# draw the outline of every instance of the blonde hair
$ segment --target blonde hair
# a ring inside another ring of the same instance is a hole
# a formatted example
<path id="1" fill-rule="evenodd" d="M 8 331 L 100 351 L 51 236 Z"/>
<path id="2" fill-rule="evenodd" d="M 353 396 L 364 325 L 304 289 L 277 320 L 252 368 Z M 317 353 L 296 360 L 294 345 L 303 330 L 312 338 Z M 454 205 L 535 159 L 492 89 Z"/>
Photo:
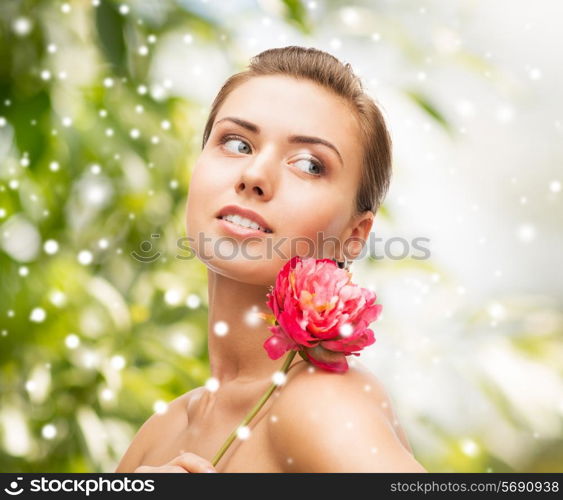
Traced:
<path id="1" fill-rule="evenodd" d="M 349 103 L 354 111 L 361 130 L 361 143 L 363 147 L 363 159 L 362 172 L 355 200 L 356 214 L 370 210 L 375 214 L 386 195 L 392 174 L 392 141 L 383 115 L 375 101 L 364 91 L 360 78 L 353 73 L 350 63 L 344 64 L 331 54 L 315 48 L 305 48 L 298 45 L 265 50 L 251 59 L 247 70 L 232 75 L 224 84 L 213 101 L 208 119 L 204 130 L 202 148 L 205 147 L 219 109 L 229 94 L 238 86 L 255 76 L 274 75 L 284 75 L 312 81 L 333 92 Z"/>

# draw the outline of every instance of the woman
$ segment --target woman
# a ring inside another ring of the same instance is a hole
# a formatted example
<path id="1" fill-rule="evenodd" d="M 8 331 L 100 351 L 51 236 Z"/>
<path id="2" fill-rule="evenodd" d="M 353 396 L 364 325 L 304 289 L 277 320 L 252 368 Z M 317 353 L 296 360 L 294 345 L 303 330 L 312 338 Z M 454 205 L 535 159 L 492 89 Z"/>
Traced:
<path id="1" fill-rule="evenodd" d="M 265 298 L 281 267 L 294 255 L 334 258 L 345 262 L 358 256 L 369 234 L 375 214 L 387 190 L 391 174 L 391 141 L 381 113 L 350 68 L 330 55 L 317 49 L 292 46 L 268 50 L 253 58 L 248 70 L 230 77 L 216 97 L 204 132 L 203 148 L 194 169 L 189 189 L 186 216 L 188 235 L 197 256 L 207 265 L 209 282 L 209 356 L 213 381 L 173 400 L 164 414 L 155 414 L 142 426 L 115 471 L 120 472 L 427 472 L 413 457 L 409 443 L 395 416 L 387 394 L 376 377 L 356 362 L 346 373 L 337 374 L 318 369 L 295 356 L 286 379 L 251 422 L 249 435 L 236 439 L 215 468 L 210 461 L 226 439 L 271 384 L 272 374 L 280 369 L 284 360 L 272 361 L 262 347 L 269 333 L 263 322 L 249 322 L 249 313 L 268 312 Z M 314 351 L 319 360 L 344 354 Z"/>

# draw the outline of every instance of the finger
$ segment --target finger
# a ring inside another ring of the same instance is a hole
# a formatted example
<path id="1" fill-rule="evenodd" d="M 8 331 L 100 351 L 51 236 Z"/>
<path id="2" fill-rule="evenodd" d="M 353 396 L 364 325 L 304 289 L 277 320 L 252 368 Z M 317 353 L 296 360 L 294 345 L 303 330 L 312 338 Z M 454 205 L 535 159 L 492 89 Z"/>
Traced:
<path id="1" fill-rule="evenodd" d="M 158 468 L 160 469 L 156 472 L 169 473 L 187 473 L 186 469 L 180 466 L 176 465 L 166 465 L 164 466 Z"/>
<path id="2" fill-rule="evenodd" d="M 134 473 L 148 473 L 152 472 L 153 468 L 153 467 L 143 465 L 138 467 L 134 470 Z"/>
<path id="3" fill-rule="evenodd" d="M 188 472 L 182 467 L 177 465 L 171 465 L 167 464 L 162 466 L 157 467 L 149 466 L 140 466 L 135 469 L 134 473 L 166 473 L 170 472 L 177 473 L 184 473 Z"/>
<path id="4" fill-rule="evenodd" d="M 216 472 L 214 466 L 207 460 L 195 454 L 190 452 L 186 452 L 172 460 L 169 464 L 172 465 L 179 465 L 183 467 L 190 472 L 202 473 L 209 472 Z"/>

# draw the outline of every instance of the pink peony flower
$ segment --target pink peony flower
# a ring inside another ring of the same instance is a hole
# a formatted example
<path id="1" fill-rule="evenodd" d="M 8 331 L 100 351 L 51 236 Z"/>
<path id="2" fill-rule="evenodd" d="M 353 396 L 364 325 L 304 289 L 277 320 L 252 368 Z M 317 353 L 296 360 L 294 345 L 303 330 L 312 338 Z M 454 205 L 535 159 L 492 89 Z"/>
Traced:
<path id="1" fill-rule="evenodd" d="M 359 355 L 359 351 L 375 342 L 374 332 L 368 328 L 369 324 L 377 319 L 382 309 L 382 305 L 374 303 L 377 298 L 375 293 L 352 283 L 350 271 L 338 268 L 334 260 L 294 257 L 278 273 L 275 285 L 267 296 L 267 304 L 274 314 L 262 316 L 273 324 L 267 328 L 274 334 L 265 341 L 264 347 L 271 359 L 277 359 L 290 350 L 296 350 L 306 360 L 318 367 L 330 371 L 342 373 L 348 371 L 347 355 Z"/>

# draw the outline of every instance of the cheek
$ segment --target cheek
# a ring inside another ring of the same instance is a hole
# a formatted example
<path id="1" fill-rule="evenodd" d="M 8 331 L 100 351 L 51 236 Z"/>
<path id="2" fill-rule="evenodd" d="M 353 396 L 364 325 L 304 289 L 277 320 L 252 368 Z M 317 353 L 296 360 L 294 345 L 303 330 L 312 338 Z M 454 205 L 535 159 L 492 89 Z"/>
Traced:
<path id="1" fill-rule="evenodd" d="M 296 203 L 297 197 L 294 197 L 292 205 L 287 204 L 282 206 L 291 206 L 291 210 L 286 212 L 284 227 L 279 229 L 285 240 L 281 246 L 285 255 L 291 257 L 298 255 L 303 257 L 310 256 L 317 258 L 333 257 L 339 247 L 339 239 L 345 227 L 346 221 L 346 214 L 344 210 L 338 208 L 341 206 L 340 202 L 326 202 L 327 198 L 323 197 L 316 201 L 307 198 L 307 203 Z"/>
<path id="2" fill-rule="evenodd" d="M 216 199 L 216 190 L 220 189 L 217 178 L 211 175 L 211 169 L 206 168 L 206 164 L 204 158 L 200 157 L 195 165 L 190 179 L 189 188 L 187 199 L 185 219 L 189 235 L 193 236 L 194 232 L 203 230 L 206 219 L 212 216 L 217 207 L 213 207 L 212 200 Z"/>
<path id="3" fill-rule="evenodd" d="M 331 189 L 317 190 L 313 188 L 297 194 L 294 189 L 286 202 L 279 205 L 289 208 L 286 213 L 287 229 L 291 234 L 313 237 L 319 232 L 332 236 L 337 236 L 342 233 L 347 219 L 348 210 L 346 201 L 338 190 Z"/>

